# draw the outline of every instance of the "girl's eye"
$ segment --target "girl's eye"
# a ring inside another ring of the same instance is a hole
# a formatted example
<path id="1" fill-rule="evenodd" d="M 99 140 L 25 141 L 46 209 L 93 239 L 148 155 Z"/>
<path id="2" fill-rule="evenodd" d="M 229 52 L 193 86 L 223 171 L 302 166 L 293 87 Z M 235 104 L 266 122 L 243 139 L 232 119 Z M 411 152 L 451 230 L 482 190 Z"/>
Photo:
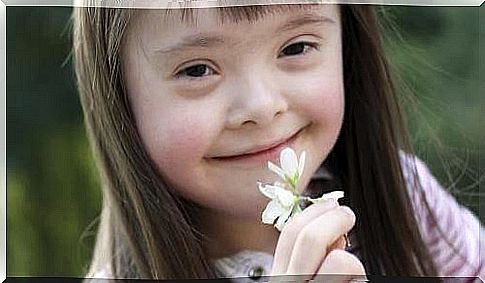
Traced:
<path id="1" fill-rule="evenodd" d="M 318 50 L 318 44 L 309 42 L 299 42 L 290 45 L 285 48 L 282 52 L 283 56 L 292 56 L 306 54 L 310 49 L 314 49 Z"/>
<path id="2" fill-rule="evenodd" d="M 202 64 L 195 64 L 197 65 L 190 66 L 180 71 L 176 74 L 176 77 L 187 76 L 193 78 L 199 78 L 205 76 L 211 75 L 215 72 L 208 65 Z"/>
<path id="3" fill-rule="evenodd" d="M 183 69 L 175 74 L 176 77 L 189 77 L 189 79 L 197 79 L 206 76 L 212 75 L 216 72 L 212 68 L 205 64 L 196 64 Z M 290 56 L 303 55 L 307 53 L 312 49 L 319 50 L 319 46 L 317 43 L 305 42 L 299 42 L 290 45 L 284 48 L 282 52 L 283 56 Z"/>

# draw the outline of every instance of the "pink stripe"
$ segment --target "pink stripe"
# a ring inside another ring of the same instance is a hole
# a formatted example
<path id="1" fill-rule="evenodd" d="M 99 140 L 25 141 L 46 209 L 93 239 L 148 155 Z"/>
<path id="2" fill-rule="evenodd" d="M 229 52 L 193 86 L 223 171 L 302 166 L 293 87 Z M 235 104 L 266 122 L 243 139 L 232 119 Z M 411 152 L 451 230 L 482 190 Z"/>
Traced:
<path id="1" fill-rule="evenodd" d="M 440 255 L 444 252 L 449 252 L 453 251 L 452 246 L 451 247 L 439 233 L 438 232 L 438 237 L 432 241 L 429 245 L 430 252 L 432 257 L 436 257 L 439 260 L 441 260 Z M 457 230 L 452 230 L 453 234 L 451 238 L 447 238 L 456 249 L 460 248 L 459 247 L 456 243 L 456 238 L 457 240 L 459 234 Z M 453 241 L 449 240 L 451 239 L 455 240 Z"/>
<path id="2" fill-rule="evenodd" d="M 485 271 L 481 261 L 480 248 L 478 244 L 480 235 L 484 231 L 478 219 L 465 207 L 461 206 L 451 194 L 442 187 L 426 166 L 419 158 L 405 154 L 401 155 L 403 163 L 410 163 L 415 162 L 417 171 L 417 176 L 423 190 L 421 194 L 411 181 L 410 168 L 403 166 L 410 196 L 413 200 L 414 213 L 424 241 L 428 247 L 431 256 L 441 274 L 445 276 L 477 276 L 477 272 L 480 273 Z M 425 206 L 421 201 L 423 196 L 429 205 L 432 215 L 429 214 Z M 444 235 L 439 234 L 438 227 L 443 228 Z M 432 220 L 433 214 L 437 222 L 438 228 Z M 453 248 L 457 249 L 456 253 Z"/>
<path id="3" fill-rule="evenodd" d="M 465 262 L 464 262 L 457 256 L 453 256 L 450 261 L 444 266 L 443 271 L 446 276 L 455 276 L 464 275 L 463 273 L 459 272 L 457 272 L 464 268 L 466 270 L 467 267 Z"/>

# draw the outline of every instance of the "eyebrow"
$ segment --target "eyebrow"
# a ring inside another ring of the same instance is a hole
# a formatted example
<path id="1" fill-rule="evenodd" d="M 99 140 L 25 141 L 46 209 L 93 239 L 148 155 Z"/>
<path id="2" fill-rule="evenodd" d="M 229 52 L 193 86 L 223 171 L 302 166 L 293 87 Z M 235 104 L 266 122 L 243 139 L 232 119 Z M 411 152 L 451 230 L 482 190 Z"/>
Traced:
<path id="1" fill-rule="evenodd" d="M 174 53 L 181 52 L 188 49 L 197 48 L 213 48 L 221 45 L 225 42 L 222 36 L 207 35 L 200 33 L 198 34 L 192 35 L 184 37 L 180 42 L 174 45 L 161 49 L 157 49 L 156 52 L 161 54 L 166 55 L 170 53 Z M 304 14 L 304 15 L 285 23 L 274 30 L 274 34 L 285 32 L 307 25 L 321 25 L 331 23 L 336 23 L 333 19 L 325 16 L 312 14 Z"/>

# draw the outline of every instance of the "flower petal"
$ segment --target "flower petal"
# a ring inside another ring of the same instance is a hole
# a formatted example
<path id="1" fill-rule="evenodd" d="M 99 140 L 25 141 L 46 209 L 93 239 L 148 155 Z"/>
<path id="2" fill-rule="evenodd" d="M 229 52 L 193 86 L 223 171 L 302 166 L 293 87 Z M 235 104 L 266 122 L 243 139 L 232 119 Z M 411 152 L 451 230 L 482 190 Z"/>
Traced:
<path id="1" fill-rule="evenodd" d="M 313 203 L 318 203 L 329 200 L 330 199 L 334 199 L 338 200 L 340 198 L 344 197 L 344 192 L 342 191 L 334 191 L 323 195 L 319 198 L 315 199 L 312 200 Z"/>
<path id="2" fill-rule="evenodd" d="M 289 208 L 283 212 L 284 213 L 280 215 L 275 226 L 281 232 L 290 216 L 293 209 L 293 207 L 291 207 Z"/>
<path id="3" fill-rule="evenodd" d="M 298 161 L 297 156 L 294 150 L 288 147 L 282 150 L 280 154 L 280 162 L 281 168 L 288 177 L 293 178 L 298 169 Z"/>
<path id="4" fill-rule="evenodd" d="M 303 151 L 300 156 L 298 169 L 299 177 L 300 179 L 303 174 L 304 167 L 305 165 L 306 153 L 307 152 Z"/>
<path id="5" fill-rule="evenodd" d="M 286 211 L 286 209 L 282 207 L 279 203 L 275 201 L 270 201 L 262 214 L 262 222 L 266 224 L 273 224 L 276 218 L 277 218 Z"/>
<path id="6" fill-rule="evenodd" d="M 276 197 L 280 204 L 285 207 L 289 207 L 293 205 L 294 204 L 295 196 L 293 193 L 288 190 L 277 187 L 276 186 L 275 193 Z"/>
<path id="7" fill-rule="evenodd" d="M 344 197 L 344 192 L 342 191 L 334 191 L 323 195 L 322 198 L 330 199 L 334 198 L 332 199 L 339 199 L 343 197 Z"/>
<path id="8" fill-rule="evenodd" d="M 281 168 L 269 161 L 268 162 L 268 166 L 269 170 L 270 170 L 275 173 L 279 176 L 284 180 L 286 179 L 285 173 Z"/>
<path id="9" fill-rule="evenodd" d="M 286 184 L 281 182 L 280 182 L 277 181 L 273 183 L 273 186 L 276 186 L 281 188 L 286 189 Z"/>
<path id="10" fill-rule="evenodd" d="M 258 187 L 261 193 L 267 197 L 271 199 L 274 199 L 276 196 L 275 191 L 275 187 L 270 185 L 264 185 L 260 182 L 258 182 Z"/>

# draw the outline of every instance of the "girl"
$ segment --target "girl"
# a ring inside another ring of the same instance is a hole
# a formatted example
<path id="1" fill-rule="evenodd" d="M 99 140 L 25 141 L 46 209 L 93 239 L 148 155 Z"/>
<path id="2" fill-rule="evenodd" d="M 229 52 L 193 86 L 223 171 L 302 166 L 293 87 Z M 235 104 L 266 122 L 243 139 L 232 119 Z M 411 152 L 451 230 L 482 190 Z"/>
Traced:
<path id="1" fill-rule="evenodd" d="M 330 274 L 348 274 L 353 276 L 338 278 L 344 281 L 364 275 L 435 276 L 477 276 L 485 272 L 479 252 L 479 234 L 483 229 L 476 217 L 460 205 L 439 185 L 423 163 L 413 157 L 379 34 L 378 24 L 372 6 L 298 4 L 294 5 L 267 5 L 197 9 L 147 10 L 95 8 L 76 8 L 73 13 L 75 65 L 87 129 L 103 182 L 103 207 L 94 256 L 87 277 L 172 279 L 251 276 L 256 281 L 261 275 Z M 310 206 L 286 225 L 281 234 L 271 226 L 262 224 L 260 219 L 267 200 L 257 189 L 256 181 L 273 182 L 277 177 L 266 168 L 267 160 L 274 163 L 283 145 L 289 145 L 299 153 L 306 150 L 307 159 L 299 190 L 313 198 L 340 187 L 345 193 L 342 206 L 331 201 Z M 346 251 L 341 238 L 346 232 L 352 245 Z"/>

